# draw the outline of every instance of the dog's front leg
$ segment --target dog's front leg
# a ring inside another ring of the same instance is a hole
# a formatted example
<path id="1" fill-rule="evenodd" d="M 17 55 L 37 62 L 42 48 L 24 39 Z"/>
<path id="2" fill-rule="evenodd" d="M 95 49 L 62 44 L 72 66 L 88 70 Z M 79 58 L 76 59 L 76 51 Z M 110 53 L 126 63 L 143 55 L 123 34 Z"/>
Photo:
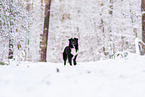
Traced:
<path id="1" fill-rule="evenodd" d="M 68 60 L 71 66 L 72 66 L 72 59 L 73 55 L 71 54 L 68 55 Z"/>
<path id="2" fill-rule="evenodd" d="M 76 59 L 78 55 L 79 54 L 75 55 L 75 56 L 73 60 L 74 65 L 77 65 Z"/>
<path id="3" fill-rule="evenodd" d="M 64 66 L 66 65 L 67 55 L 68 54 L 63 53 L 63 54 Z"/>

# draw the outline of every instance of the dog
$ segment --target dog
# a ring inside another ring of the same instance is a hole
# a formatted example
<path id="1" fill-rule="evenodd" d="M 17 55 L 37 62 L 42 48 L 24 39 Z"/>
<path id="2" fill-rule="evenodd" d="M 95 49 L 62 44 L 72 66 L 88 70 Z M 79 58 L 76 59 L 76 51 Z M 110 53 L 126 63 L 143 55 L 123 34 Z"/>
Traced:
<path id="1" fill-rule="evenodd" d="M 69 46 L 66 46 L 63 53 L 64 67 L 66 64 L 67 58 L 69 63 L 72 67 L 72 61 L 73 59 L 73 64 L 76 65 L 77 65 L 76 59 L 78 55 L 78 53 L 77 53 L 79 49 L 78 48 L 78 38 L 73 38 L 69 39 Z"/>

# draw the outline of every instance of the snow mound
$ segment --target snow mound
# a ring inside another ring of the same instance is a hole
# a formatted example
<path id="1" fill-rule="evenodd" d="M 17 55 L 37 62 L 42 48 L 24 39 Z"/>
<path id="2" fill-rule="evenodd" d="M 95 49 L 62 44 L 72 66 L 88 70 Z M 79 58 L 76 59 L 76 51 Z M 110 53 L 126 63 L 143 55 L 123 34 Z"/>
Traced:
<path id="1" fill-rule="evenodd" d="M 141 56 L 131 55 L 124 59 L 112 60 L 103 60 L 96 62 L 78 63 L 78 65 L 76 66 L 69 66 L 69 64 L 63 67 L 63 63 L 28 63 L 30 62 L 21 63 L 18 65 L 1 65 L 0 68 L 0 97 L 145 97 L 145 92 L 144 94 L 145 86 L 145 57 L 143 56 Z"/>

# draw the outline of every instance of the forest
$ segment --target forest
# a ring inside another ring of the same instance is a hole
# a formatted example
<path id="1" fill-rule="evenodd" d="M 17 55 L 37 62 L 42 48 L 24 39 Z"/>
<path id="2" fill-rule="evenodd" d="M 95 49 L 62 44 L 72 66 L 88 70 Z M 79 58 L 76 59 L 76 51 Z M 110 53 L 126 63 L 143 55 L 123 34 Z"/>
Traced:
<path id="1" fill-rule="evenodd" d="M 144 55 L 144 51 L 145 47 L 144 45 L 145 39 L 145 24 L 144 22 L 145 18 L 144 14 L 145 6 L 145 1 L 135 0 L 74 0 L 0 0 L 0 50 L 0 60 L 6 60 L 11 59 L 19 61 L 44 62 L 62 62 L 62 53 L 64 49 L 68 44 L 68 39 L 75 37 L 79 38 L 79 56 L 78 61 L 83 62 L 93 61 L 97 61 L 103 59 L 114 59 L 118 57 L 118 56 L 125 57 L 130 53 L 135 53 L 139 50 L 139 54 Z M 137 42 L 134 41 L 137 39 Z"/>

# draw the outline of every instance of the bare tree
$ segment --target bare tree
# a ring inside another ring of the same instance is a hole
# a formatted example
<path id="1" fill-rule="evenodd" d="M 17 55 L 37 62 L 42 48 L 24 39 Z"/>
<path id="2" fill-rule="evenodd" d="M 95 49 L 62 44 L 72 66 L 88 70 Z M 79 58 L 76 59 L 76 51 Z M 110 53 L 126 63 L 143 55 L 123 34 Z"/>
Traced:
<path id="1" fill-rule="evenodd" d="M 142 17 L 142 39 L 145 44 L 145 16 L 144 12 L 143 12 Z M 145 0 L 142 0 L 142 8 L 141 6 L 142 10 L 143 11 L 145 11 Z"/>
<path id="2" fill-rule="evenodd" d="M 142 16 L 142 40 L 144 43 L 139 42 L 139 43 L 142 47 L 142 52 L 140 53 L 144 55 L 145 53 L 145 44 L 144 46 L 145 40 L 145 12 L 144 14 L 145 8 L 145 0 L 141 0 L 141 9 L 143 13 Z"/>
<path id="3" fill-rule="evenodd" d="M 109 13 L 112 17 L 113 11 L 113 0 L 110 0 L 110 4 L 109 9 L 110 7 Z"/>
<path id="4" fill-rule="evenodd" d="M 46 3 L 45 8 L 44 24 L 43 33 L 41 47 L 41 60 L 39 61 L 43 62 L 46 62 L 46 58 L 47 48 L 48 36 L 49 30 L 49 26 L 50 12 L 51 0 L 45 0 L 45 5 Z"/>
<path id="5" fill-rule="evenodd" d="M 13 57 L 13 50 L 14 52 L 13 47 L 13 40 L 12 36 L 13 32 L 13 21 L 12 23 L 13 15 L 13 10 L 12 9 L 13 5 L 12 7 L 13 1 L 14 0 L 9 0 L 8 4 L 9 2 L 9 15 L 10 13 L 9 18 L 9 32 L 10 36 L 9 39 L 9 52 L 8 59 L 12 59 Z"/>

